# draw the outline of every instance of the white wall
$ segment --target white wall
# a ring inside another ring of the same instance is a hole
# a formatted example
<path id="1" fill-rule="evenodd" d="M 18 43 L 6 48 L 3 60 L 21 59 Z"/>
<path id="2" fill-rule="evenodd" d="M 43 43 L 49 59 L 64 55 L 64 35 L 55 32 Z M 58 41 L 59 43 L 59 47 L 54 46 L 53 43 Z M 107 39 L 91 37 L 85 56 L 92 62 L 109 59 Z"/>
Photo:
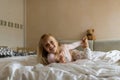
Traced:
<path id="1" fill-rule="evenodd" d="M 24 46 L 24 26 L 25 20 L 24 20 L 25 18 L 24 9 L 25 11 L 24 6 L 24 0 L 0 0 L 0 23 L 3 22 L 3 23 L 4 24 L 0 24 L 0 46 L 7 46 L 13 48 L 18 47 L 22 46 L 20 47 Z M 22 27 L 20 26 L 18 26 L 15 24 L 22 25 Z M 9 25 L 9 23 L 12 24 L 14 25 Z M 4 25 L 5 21 L 6 23 L 6 25 Z"/>
<path id="2" fill-rule="evenodd" d="M 95 35 L 97 40 L 120 39 L 120 0 L 34 0 L 27 0 L 27 46 L 37 46 L 39 40 L 41 35 L 44 33 L 51 33 L 56 37 L 60 39 L 79 39 L 83 36 L 87 29 L 92 28 L 96 29 L 95 30 Z"/>

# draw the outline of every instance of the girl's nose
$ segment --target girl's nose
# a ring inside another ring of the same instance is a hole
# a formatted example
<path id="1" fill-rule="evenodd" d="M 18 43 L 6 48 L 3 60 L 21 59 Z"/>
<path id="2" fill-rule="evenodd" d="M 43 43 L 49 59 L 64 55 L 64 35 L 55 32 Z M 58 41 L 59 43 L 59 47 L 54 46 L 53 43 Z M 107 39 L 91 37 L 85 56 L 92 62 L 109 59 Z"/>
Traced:
<path id="1" fill-rule="evenodd" d="M 49 47 L 52 48 L 53 48 L 53 45 L 51 43 Z"/>

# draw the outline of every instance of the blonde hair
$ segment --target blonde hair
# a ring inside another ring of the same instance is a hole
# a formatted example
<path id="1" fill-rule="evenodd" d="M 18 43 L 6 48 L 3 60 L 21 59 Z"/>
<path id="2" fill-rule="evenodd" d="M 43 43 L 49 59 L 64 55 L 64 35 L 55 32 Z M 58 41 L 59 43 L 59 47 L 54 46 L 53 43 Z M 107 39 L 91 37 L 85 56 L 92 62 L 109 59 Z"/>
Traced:
<path id="1" fill-rule="evenodd" d="M 47 60 L 47 58 L 48 52 L 44 49 L 43 44 L 44 39 L 46 38 L 53 37 L 56 41 L 57 43 L 57 40 L 50 34 L 43 34 L 40 39 L 38 47 L 37 52 L 38 61 L 41 63 L 45 65 L 49 64 Z M 58 55 L 60 48 L 58 47 L 58 48 L 56 55 L 57 53 Z M 59 42 L 58 45 L 59 46 L 60 46 Z"/>

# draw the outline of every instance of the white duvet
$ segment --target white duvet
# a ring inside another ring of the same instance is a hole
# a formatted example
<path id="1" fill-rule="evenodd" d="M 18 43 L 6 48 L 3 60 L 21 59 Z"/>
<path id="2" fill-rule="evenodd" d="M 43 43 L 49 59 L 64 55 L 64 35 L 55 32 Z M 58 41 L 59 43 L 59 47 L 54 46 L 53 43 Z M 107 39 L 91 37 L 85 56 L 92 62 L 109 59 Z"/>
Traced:
<path id="1" fill-rule="evenodd" d="M 53 63 L 49 65 L 45 66 L 41 65 L 43 64 L 38 64 L 30 63 L 33 64 L 35 65 L 25 64 L 24 64 L 18 61 L 14 62 L 11 62 L 4 65 L 4 68 L 3 65 L 0 71 L 0 80 L 120 80 L 120 67 L 119 63 L 120 55 L 120 51 L 116 50 L 112 50 L 114 51 L 104 52 L 97 52 L 99 51 L 92 53 L 94 54 L 92 60 L 85 59 L 81 60 L 78 60 L 74 62 L 66 63 Z"/>

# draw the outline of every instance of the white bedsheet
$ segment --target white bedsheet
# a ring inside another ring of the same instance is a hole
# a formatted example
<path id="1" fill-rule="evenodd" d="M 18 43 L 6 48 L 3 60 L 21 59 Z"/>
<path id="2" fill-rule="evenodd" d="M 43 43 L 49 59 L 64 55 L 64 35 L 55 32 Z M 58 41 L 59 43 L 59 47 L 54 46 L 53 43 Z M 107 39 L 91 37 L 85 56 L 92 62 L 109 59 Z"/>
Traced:
<path id="1" fill-rule="evenodd" d="M 0 80 L 120 80 L 120 68 L 119 63 L 120 55 L 120 51 L 114 50 L 113 51 L 105 52 L 94 52 L 94 55 L 92 60 L 82 59 L 84 60 L 78 60 L 74 62 L 66 63 L 53 63 L 49 65 L 45 66 L 41 65 L 43 64 L 30 65 L 26 65 L 22 63 L 18 62 L 14 62 L 7 64 L 0 70 Z"/>
<path id="2" fill-rule="evenodd" d="M 0 70 L 5 66 L 10 64 L 12 62 L 16 62 L 20 63 L 24 65 L 27 65 L 32 66 L 37 64 L 37 62 L 36 58 L 37 60 L 36 55 L 31 55 L 29 56 L 16 56 L 12 57 L 0 58 Z"/>

